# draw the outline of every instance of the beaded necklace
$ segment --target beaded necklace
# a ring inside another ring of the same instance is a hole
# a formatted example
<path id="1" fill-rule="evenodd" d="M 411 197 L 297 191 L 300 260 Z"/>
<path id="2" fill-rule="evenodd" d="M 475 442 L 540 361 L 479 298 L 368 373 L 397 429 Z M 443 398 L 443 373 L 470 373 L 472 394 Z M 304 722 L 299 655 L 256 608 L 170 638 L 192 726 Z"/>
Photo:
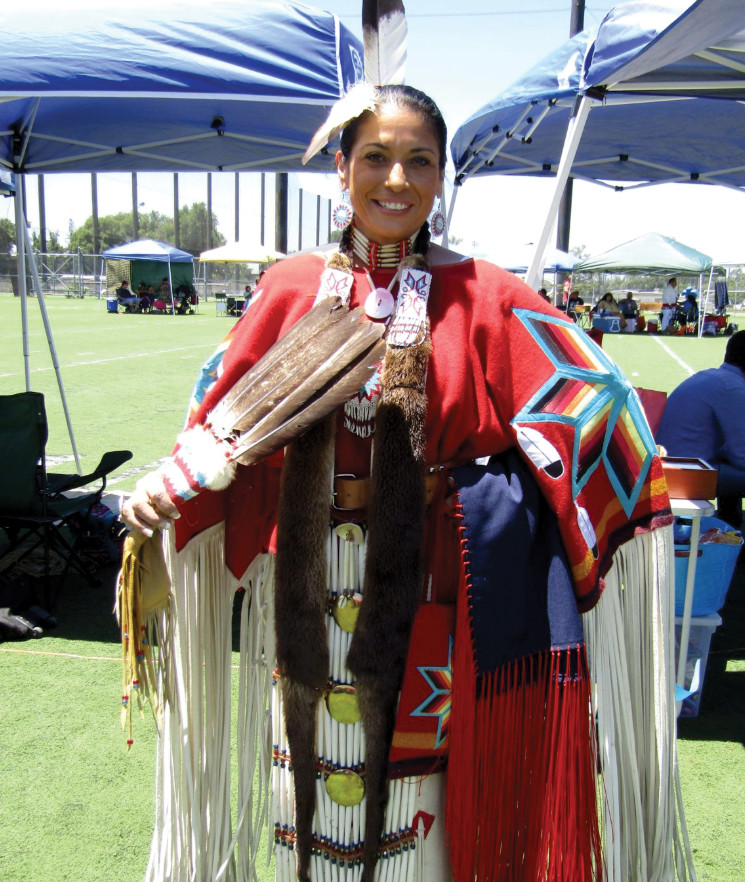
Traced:
<path id="1" fill-rule="evenodd" d="M 351 230 L 351 246 L 354 254 L 372 273 L 380 267 L 387 268 L 397 268 L 402 259 L 411 253 L 418 232 L 408 238 L 395 243 L 383 244 L 372 241 L 353 224 Z"/>

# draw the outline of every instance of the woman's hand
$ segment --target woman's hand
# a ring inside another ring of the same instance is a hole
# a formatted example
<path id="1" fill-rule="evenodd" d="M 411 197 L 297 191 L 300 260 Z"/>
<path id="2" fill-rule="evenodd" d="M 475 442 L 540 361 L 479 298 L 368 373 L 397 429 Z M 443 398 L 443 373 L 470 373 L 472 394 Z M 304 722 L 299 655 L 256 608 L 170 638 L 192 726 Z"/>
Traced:
<path id="1" fill-rule="evenodd" d="M 121 518 L 132 531 L 137 532 L 149 537 L 155 529 L 167 526 L 180 516 L 177 508 L 171 499 L 166 488 L 162 474 L 156 470 L 139 480 L 134 491 L 122 507 Z"/>

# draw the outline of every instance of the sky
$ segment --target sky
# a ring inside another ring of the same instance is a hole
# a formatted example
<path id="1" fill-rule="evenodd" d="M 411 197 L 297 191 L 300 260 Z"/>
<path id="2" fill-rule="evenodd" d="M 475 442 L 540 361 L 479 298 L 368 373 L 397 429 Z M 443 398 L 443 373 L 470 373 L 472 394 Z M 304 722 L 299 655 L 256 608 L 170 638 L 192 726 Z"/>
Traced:
<path id="1" fill-rule="evenodd" d="M 429 93 L 442 109 L 451 135 L 476 110 L 488 103 L 569 36 L 571 0 L 467 0 L 458 4 L 441 0 L 404 0 L 409 23 L 407 82 Z M 618 193 L 578 180 L 574 187 L 569 246 L 593 255 L 651 231 L 666 235 L 712 256 L 717 263 L 745 263 L 745 245 L 738 220 L 745 206 L 745 194 L 719 187 L 661 185 Z M 551 181 L 495 176 L 469 180 L 458 191 L 450 232 L 460 240 L 459 250 L 494 255 L 508 253 L 511 247 L 538 240 L 553 191 Z M 78 227 L 91 215 L 89 175 L 45 175 L 47 226 L 66 241 L 70 224 Z M 173 214 L 172 175 L 140 174 L 138 180 L 139 211 Z M 99 215 L 131 211 L 132 193 L 130 174 L 98 175 Z M 234 238 L 234 175 L 212 173 L 212 200 L 221 233 L 229 240 Z M 240 239 L 256 239 L 259 227 L 257 212 L 258 175 L 242 175 Z M 360 35 L 360 0 L 318 0 L 314 5 L 335 13 L 355 34 Z M 206 174 L 179 174 L 180 204 L 206 200 Z M 297 177 L 297 185 L 335 201 L 339 189 L 334 176 L 305 174 Z M 588 0 L 585 12 L 585 28 L 598 24 L 613 3 Z M 27 192 L 27 214 L 33 229 L 38 229 L 39 213 L 35 185 L 30 179 Z M 54 10 L 59 0 L 26 0 L 26 8 Z M 12 200 L 1 200 L 0 215 L 13 219 Z M 110 0 L 89 0 L 99 6 L 114 5 Z M 446 178 L 452 184 L 452 166 L 447 167 Z M 672 132 L 671 137 L 686 137 L 686 132 Z M 147 0 L 129 0 L 131 8 Z"/>

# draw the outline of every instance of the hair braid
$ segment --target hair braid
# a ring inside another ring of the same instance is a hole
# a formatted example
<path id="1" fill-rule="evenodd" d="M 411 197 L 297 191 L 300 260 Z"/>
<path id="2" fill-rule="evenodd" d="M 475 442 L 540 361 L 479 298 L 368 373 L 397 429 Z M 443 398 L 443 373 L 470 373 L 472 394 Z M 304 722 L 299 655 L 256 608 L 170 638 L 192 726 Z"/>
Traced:
<path id="1" fill-rule="evenodd" d="M 339 247 L 340 252 L 351 257 L 353 252 L 352 237 L 352 231 L 354 223 L 353 219 L 344 229 L 341 236 Z"/>
<path id="2" fill-rule="evenodd" d="M 427 257 L 430 244 L 430 232 L 429 223 L 425 221 L 419 231 L 413 245 L 413 253 Z"/>

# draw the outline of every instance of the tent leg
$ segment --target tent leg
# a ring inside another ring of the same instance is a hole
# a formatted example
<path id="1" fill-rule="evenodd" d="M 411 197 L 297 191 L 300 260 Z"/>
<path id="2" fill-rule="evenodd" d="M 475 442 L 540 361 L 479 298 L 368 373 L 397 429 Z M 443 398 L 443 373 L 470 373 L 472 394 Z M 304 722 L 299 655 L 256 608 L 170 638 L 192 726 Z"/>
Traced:
<path id="1" fill-rule="evenodd" d="M 452 193 L 452 197 L 449 208 L 445 213 L 446 217 L 445 239 L 443 241 L 443 247 L 449 247 L 449 233 L 451 222 L 459 187 L 454 187 Z"/>
<path id="2" fill-rule="evenodd" d="M 698 334 L 699 338 L 702 337 L 703 331 L 703 326 L 705 321 L 705 317 L 708 306 L 714 269 L 713 264 L 710 271 L 706 294 L 703 305 L 703 308 L 699 308 Z M 699 289 L 701 290 L 703 287 L 702 281 L 703 277 L 701 274 L 699 280 Z"/>
<path id="3" fill-rule="evenodd" d="M 172 311 L 172 315 L 176 316 L 176 308 L 174 299 L 173 288 L 172 276 L 171 269 L 171 262 L 169 258 L 168 263 L 168 277 L 170 296 Z"/>
<path id="4" fill-rule="evenodd" d="M 541 280 L 550 233 L 556 221 L 561 200 L 571 168 L 591 106 L 592 99 L 586 96 L 582 96 L 575 108 L 568 124 L 567 132 L 557 173 L 554 193 L 540 237 L 525 279 L 526 284 L 536 290 Z"/>
<path id="5" fill-rule="evenodd" d="M 449 248 L 449 220 L 444 187 L 444 182 L 443 184 L 443 190 L 440 198 L 441 210 L 445 218 L 444 230 L 442 240 L 442 247 Z M 453 193 L 453 201 L 455 198 L 455 190 Z"/>
<path id="6" fill-rule="evenodd" d="M 26 256 L 33 278 L 34 286 L 40 309 L 48 343 L 50 354 L 54 368 L 74 457 L 78 475 L 83 475 L 76 443 L 58 360 L 50 323 L 42 290 L 35 258 L 31 245 L 25 220 L 22 224 Z M 25 266 L 24 269 L 24 286 L 23 290 L 25 295 Z"/>
<path id="7" fill-rule="evenodd" d="M 14 200 L 17 250 L 17 276 L 18 292 L 21 299 L 22 337 L 25 383 L 26 391 L 30 391 L 30 357 L 28 323 L 25 248 L 26 237 L 23 232 L 25 228 L 25 212 L 23 202 L 23 190 L 20 180 L 17 180 Z"/>

